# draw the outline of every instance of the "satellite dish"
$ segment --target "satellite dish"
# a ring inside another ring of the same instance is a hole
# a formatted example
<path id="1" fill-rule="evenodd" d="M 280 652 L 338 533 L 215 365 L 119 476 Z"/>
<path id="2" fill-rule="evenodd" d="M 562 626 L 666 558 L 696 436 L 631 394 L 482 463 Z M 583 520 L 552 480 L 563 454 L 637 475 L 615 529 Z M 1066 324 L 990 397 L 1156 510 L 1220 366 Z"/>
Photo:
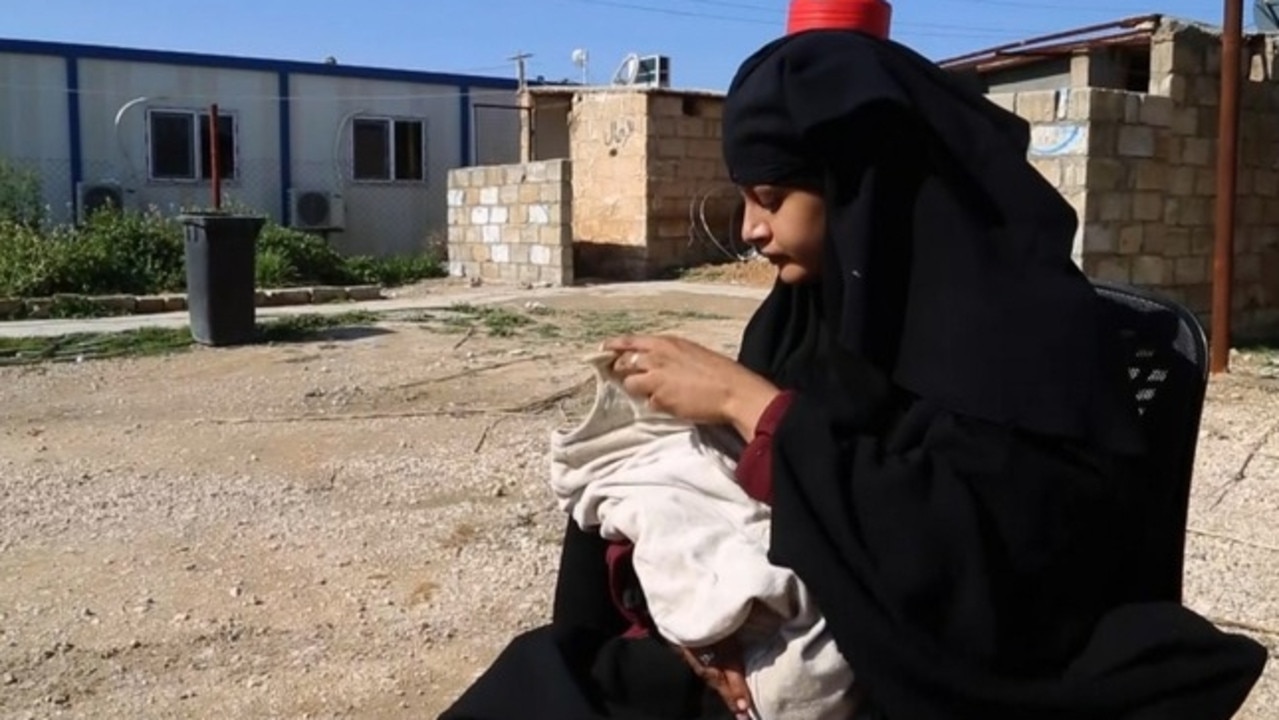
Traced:
<path id="1" fill-rule="evenodd" d="M 586 49 L 579 48 L 574 50 L 571 55 L 571 59 L 574 65 L 581 71 L 582 82 L 583 86 L 589 84 L 589 55 Z"/>
<path id="2" fill-rule="evenodd" d="M 618 85 L 633 85 L 638 75 L 640 67 L 640 59 L 637 53 L 631 53 L 624 59 L 613 77 L 613 84 Z"/>
<path id="3" fill-rule="evenodd" d="M 1253 8 L 1253 20 L 1258 30 L 1264 33 L 1271 33 L 1279 31 L 1279 0 L 1255 0 Z"/>

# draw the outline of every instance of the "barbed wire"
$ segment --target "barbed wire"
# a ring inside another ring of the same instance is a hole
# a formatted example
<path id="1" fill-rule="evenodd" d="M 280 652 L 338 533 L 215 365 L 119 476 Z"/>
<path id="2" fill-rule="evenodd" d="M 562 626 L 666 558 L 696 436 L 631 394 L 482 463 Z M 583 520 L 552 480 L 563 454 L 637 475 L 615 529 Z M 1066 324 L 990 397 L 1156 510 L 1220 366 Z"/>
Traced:
<path id="1" fill-rule="evenodd" d="M 707 211 L 707 204 L 719 194 L 733 192 L 732 186 L 718 186 L 712 190 L 701 192 L 696 192 L 690 200 L 688 218 L 689 222 L 688 233 L 689 247 L 701 242 L 708 244 L 729 259 L 735 261 L 747 261 L 754 256 L 754 248 L 740 242 L 740 219 L 736 210 L 741 200 L 735 201 L 734 212 L 729 213 L 726 221 L 725 240 L 721 240 L 713 227 Z"/>

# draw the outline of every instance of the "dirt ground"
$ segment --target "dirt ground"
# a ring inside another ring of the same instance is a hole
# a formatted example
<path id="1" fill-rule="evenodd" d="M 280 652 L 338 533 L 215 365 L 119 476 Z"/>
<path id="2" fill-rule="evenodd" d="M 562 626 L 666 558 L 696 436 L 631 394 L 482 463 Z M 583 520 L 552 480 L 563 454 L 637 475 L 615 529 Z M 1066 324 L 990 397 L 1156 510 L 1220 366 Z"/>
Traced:
<path id="1" fill-rule="evenodd" d="M 340 330 L 317 342 L 223 350 L 202 349 L 167 357 L 0 369 L 0 716 L 112 718 L 431 718 L 453 700 L 515 633 L 545 622 L 564 521 L 545 488 L 547 434 L 579 413 L 589 400 L 588 374 L 576 360 L 606 335 L 633 329 L 666 329 L 731 352 L 754 299 L 678 293 L 642 297 L 584 292 L 505 306 L 405 313 L 371 328 Z M 1279 501 L 1278 367 L 1259 356 L 1240 359 L 1241 372 L 1215 385 L 1205 421 L 1188 568 L 1188 602 L 1217 621 L 1243 627 L 1275 648 L 1279 609 L 1276 575 L 1279 531 L 1271 521 Z M 1241 718 L 1274 717 L 1279 677 L 1272 669 Z"/>

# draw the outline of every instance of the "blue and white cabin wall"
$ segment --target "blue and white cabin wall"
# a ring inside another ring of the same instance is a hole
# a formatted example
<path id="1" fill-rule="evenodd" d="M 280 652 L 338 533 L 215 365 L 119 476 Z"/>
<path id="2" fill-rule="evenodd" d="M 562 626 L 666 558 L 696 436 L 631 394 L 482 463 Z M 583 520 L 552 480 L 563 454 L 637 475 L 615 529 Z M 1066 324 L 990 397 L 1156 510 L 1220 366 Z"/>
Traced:
<path id="1" fill-rule="evenodd" d="M 213 102 L 219 105 L 224 201 L 246 206 L 286 224 L 291 222 L 291 191 L 316 191 L 338 195 L 344 210 L 344 222 L 327 236 L 344 252 L 389 255 L 420 251 L 429 240 L 444 233 L 447 224 L 446 171 L 476 162 L 518 161 L 519 115 L 515 110 L 516 81 L 501 78 L 0 39 L 0 156 L 38 172 L 53 221 L 74 220 L 78 184 L 120 183 L 129 208 L 158 207 L 163 213 L 210 204 L 211 194 L 206 112 Z"/>

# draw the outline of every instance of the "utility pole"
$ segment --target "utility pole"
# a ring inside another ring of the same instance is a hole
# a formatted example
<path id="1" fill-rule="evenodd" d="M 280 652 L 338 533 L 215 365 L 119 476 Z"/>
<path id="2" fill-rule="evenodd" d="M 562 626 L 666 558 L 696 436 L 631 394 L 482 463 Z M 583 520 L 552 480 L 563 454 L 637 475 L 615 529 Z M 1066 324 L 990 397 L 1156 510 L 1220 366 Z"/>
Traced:
<path id="1" fill-rule="evenodd" d="M 516 62 L 517 68 L 517 76 L 518 88 L 523 91 L 526 87 L 526 60 L 533 57 L 533 54 L 520 51 L 515 55 L 507 59 Z"/>
<path id="2" fill-rule="evenodd" d="M 1240 77 L 1243 0 L 1224 0 L 1220 76 L 1219 129 L 1217 153 L 1217 180 L 1213 253 L 1210 370 L 1213 374 L 1228 372 L 1230 349 L 1238 144 L 1237 138 L 1240 110 Z"/>

